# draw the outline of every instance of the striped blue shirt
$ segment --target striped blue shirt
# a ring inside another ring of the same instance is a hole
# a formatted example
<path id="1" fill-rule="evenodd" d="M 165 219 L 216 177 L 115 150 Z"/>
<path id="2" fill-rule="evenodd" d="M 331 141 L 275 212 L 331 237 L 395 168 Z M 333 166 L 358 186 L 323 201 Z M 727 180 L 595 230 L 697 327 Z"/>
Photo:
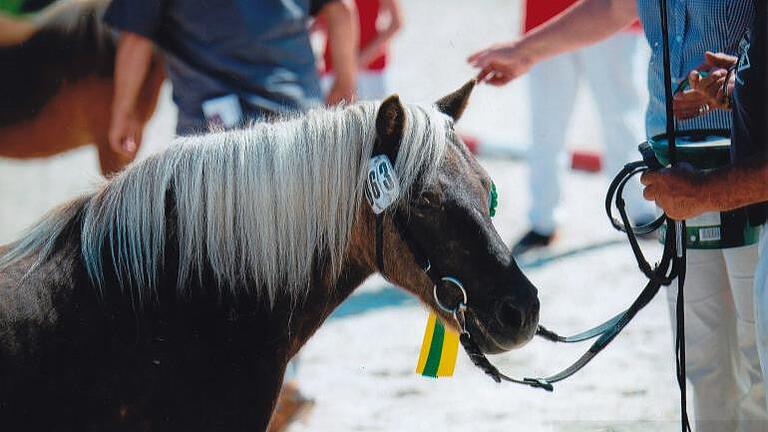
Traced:
<path id="1" fill-rule="evenodd" d="M 754 16 L 754 0 L 668 0 L 668 19 L 670 35 L 670 46 L 671 68 L 674 90 L 690 71 L 704 62 L 704 51 L 722 52 L 737 55 L 739 43 L 748 30 Z M 650 137 L 665 132 L 666 126 L 664 81 L 663 44 L 660 16 L 659 0 L 637 0 L 638 10 L 651 51 L 651 55 L 648 73 L 648 85 L 650 98 L 646 116 L 646 134 Z M 731 113 L 720 110 L 716 110 L 707 115 L 685 121 L 678 121 L 676 125 L 678 130 L 706 129 L 731 129 Z"/>

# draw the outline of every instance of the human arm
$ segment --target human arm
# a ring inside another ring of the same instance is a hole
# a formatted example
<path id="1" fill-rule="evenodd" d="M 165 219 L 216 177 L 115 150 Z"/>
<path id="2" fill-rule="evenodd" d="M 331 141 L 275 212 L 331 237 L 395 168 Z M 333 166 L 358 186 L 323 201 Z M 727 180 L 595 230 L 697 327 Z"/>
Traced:
<path id="1" fill-rule="evenodd" d="M 138 118 L 136 107 L 140 92 L 151 66 L 154 46 L 151 41 L 158 33 L 161 27 L 168 0 L 111 0 L 103 18 L 108 27 L 121 32 L 115 59 L 114 85 L 111 120 L 108 135 L 110 146 L 114 151 L 129 158 L 134 156 L 141 142 L 142 126 Z"/>
<path id="2" fill-rule="evenodd" d="M 705 114 L 714 109 L 730 110 L 730 97 L 735 85 L 735 73 L 729 73 L 729 69 L 733 68 L 738 62 L 737 57 L 721 53 L 705 52 L 705 62 L 696 69 L 691 71 L 688 76 L 689 88 L 675 95 L 673 105 L 675 117 L 680 120 L 687 120 Z M 707 76 L 703 76 L 701 72 L 707 72 Z"/>
<path id="3" fill-rule="evenodd" d="M 671 219 L 684 220 L 706 212 L 714 212 L 727 211 L 762 202 L 768 201 L 768 161 L 762 160 L 733 164 L 726 167 L 705 172 L 694 170 L 689 166 L 649 171 L 642 175 L 641 181 L 645 187 L 643 192 L 645 199 L 656 202 Z"/>
<path id="4" fill-rule="evenodd" d="M 151 40 L 134 33 L 124 32 L 121 36 L 118 46 L 115 63 L 114 82 L 114 90 L 109 137 L 110 146 L 115 152 L 132 158 L 141 144 L 143 124 L 137 116 L 136 105 L 141 89 L 151 65 L 153 53 L 153 44 Z"/>
<path id="5" fill-rule="evenodd" d="M 401 6 L 398 0 L 381 0 L 380 5 L 381 11 L 388 16 L 387 24 L 367 46 L 360 51 L 358 58 L 358 63 L 359 67 L 366 67 L 383 53 L 391 40 L 401 29 L 403 24 L 403 15 Z"/>
<path id="6" fill-rule="evenodd" d="M 355 97 L 357 66 L 358 28 L 356 24 L 357 14 L 354 4 L 348 0 L 338 0 L 327 3 L 320 11 L 320 16 L 326 21 L 328 36 L 328 43 L 331 49 L 335 77 L 334 82 L 325 100 L 328 105 L 334 105 L 343 101 L 352 102 Z"/>
<path id="7" fill-rule="evenodd" d="M 494 85 L 503 85 L 524 74 L 536 63 L 559 54 L 588 46 L 607 38 L 628 26 L 637 18 L 636 0 L 582 0 L 545 24 L 538 27 L 517 41 L 500 43 L 475 53 L 468 58 L 469 63 L 479 69 L 478 78 Z"/>

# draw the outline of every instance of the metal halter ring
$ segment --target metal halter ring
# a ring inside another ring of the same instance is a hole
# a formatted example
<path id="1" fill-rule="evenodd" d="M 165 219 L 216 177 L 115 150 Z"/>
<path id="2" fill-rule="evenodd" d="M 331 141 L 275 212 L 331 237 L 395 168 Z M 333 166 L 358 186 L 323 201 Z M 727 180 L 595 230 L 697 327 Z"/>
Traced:
<path id="1" fill-rule="evenodd" d="M 463 300 L 454 307 L 452 308 L 446 307 L 441 301 L 438 296 L 438 286 L 436 283 L 433 288 L 433 296 L 438 307 L 444 311 L 448 313 L 454 314 L 463 307 L 466 307 L 467 301 L 467 293 L 462 283 L 457 279 L 453 277 L 442 277 L 441 280 L 442 283 L 450 283 L 458 289 L 462 296 Z"/>

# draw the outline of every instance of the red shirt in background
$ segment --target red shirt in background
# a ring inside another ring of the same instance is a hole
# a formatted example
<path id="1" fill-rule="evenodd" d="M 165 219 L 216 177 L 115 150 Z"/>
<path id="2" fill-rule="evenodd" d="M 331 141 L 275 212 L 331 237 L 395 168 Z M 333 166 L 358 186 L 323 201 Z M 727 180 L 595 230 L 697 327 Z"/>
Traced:
<path id="1" fill-rule="evenodd" d="M 376 24 L 379 15 L 380 5 L 379 0 L 355 0 L 358 12 L 360 26 L 359 31 L 360 43 L 359 48 L 363 50 L 372 40 L 378 36 Z M 381 71 L 386 67 L 387 61 L 386 53 L 385 52 L 364 68 L 366 70 Z M 333 70 L 331 51 L 327 41 L 324 52 L 325 74 Z"/>
<path id="2" fill-rule="evenodd" d="M 523 31 L 526 33 L 553 18 L 578 1 L 579 0 L 527 0 L 525 6 Z M 637 31 L 641 30 L 640 23 L 636 21 L 628 30 Z"/>

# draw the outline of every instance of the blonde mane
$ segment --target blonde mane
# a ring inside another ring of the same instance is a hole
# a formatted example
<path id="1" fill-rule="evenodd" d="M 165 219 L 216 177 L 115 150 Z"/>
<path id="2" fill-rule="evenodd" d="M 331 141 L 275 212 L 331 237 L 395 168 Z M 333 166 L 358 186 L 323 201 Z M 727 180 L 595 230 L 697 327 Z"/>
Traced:
<path id="1" fill-rule="evenodd" d="M 71 205 L 49 215 L 0 258 L 0 268 L 36 252 L 45 260 L 66 225 L 65 221 L 77 217 L 81 226 L 82 261 L 96 286 L 104 285 L 104 265 L 112 265 L 121 285 L 141 297 L 154 294 L 167 246 L 166 230 L 172 222 L 178 243 L 178 289 L 183 292 L 190 278 L 200 276 L 201 269 L 211 269 L 219 286 L 246 286 L 273 302 L 277 293 L 284 289 L 295 299 L 305 293 L 310 284 L 314 265 L 321 259 L 335 276 L 339 273 L 355 219 L 363 199 L 367 166 L 374 144 L 377 103 L 369 102 L 336 109 L 317 109 L 299 117 L 272 123 L 258 123 L 244 129 L 176 139 L 166 150 L 132 166 L 91 195 L 81 198 L 75 212 Z M 450 136 L 450 119 L 432 106 L 407 105 L 403 139 L 395 165 L 403 191 L 409 191 L 418 177 L 428 183 L 434 176 Z"/>

